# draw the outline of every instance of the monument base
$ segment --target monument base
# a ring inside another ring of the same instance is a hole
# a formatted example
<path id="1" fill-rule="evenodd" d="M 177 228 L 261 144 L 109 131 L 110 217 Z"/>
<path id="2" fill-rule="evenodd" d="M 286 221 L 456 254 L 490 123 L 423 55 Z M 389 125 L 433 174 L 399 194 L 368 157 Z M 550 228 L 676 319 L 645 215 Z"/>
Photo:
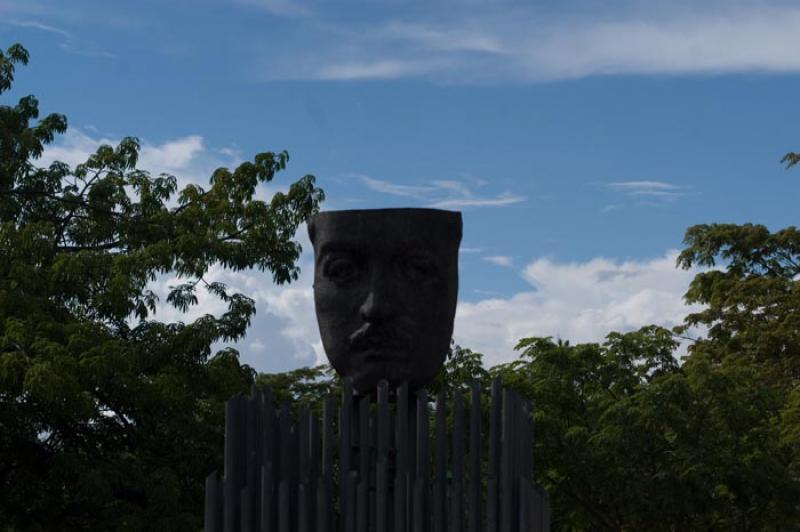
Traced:
<path id="1" fill-rule="evenodd" d="M 489 401 L 483 401 L 479 383 L 472 383 L 468 394 L 438 395 L 432 405 L 425 390 L 410 394 L 406 384 L 391 392 L 385 381 L 379 385 L 375 396 L 355 396 L 350 382 L 345 379 L 339 404 L 330 396 L 320 405 L 275 405 L 269 388 L 254 389 L 249 397 L 239 395 L 226 402 L 224 476 L 214 472 L 206 480 L 205 531 L 343 532 L 548 531 L 550 527 L 549 496 L 533 479 L 533 419 L 529 403 L 494 381 Z"/>

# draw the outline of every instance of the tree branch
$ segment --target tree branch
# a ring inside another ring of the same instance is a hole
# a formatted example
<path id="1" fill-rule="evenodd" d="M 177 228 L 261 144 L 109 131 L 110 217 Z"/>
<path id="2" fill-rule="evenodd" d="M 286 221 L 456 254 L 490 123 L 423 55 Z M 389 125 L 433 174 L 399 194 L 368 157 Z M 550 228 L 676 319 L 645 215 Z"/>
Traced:
<path id="1" fill-rule="evenodd" d="M 5 195 L 36 196 L 41 196 L 68 205 L 82 206 L 95 212 L 100 214 L 104 214 L 112 216 L 122 216 L 123 214 L 118 212 L 99 209 L 88 205 L 85 201 L 68 199 L 45 191 L 18 189 L 12 189 L 10 190 L 0 190 L 0 194 Z"/>
<path id="2" fill-rule="evenodd" d="M 104 168 L 99 168 L 92 178 L 87 181 L 85 181 L 84 186 L 78 195 L 80 202 L 72 208 L 61 224 L 60 233 L 57 242 L 62 242 L 66 243 L 66 231 L 69 223 L 73 218 L 80 205 L 86 206 L 86 204 L 84 196 L 89 187 L 98 179 Z"/>
<path id="3" fill-rule="evenodd" d="M 121 241 L 116 241 L 103 244 L 83 246 L 56 246 L 56 251 L 71 252 L 83 251 L 88 250 L 107 250 L 115 248 L 120 247 Z"/>

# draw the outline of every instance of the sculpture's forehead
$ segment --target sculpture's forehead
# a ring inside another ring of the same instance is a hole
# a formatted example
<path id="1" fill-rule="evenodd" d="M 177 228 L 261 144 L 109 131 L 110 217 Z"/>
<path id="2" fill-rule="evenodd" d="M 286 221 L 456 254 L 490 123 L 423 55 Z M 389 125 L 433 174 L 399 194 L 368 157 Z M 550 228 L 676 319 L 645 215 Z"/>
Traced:
<path id="1" fill-rule="evenodd" d="M 441 216 L 429 215 L 425 213 L 416 213 L 412 216 L 395 213 L 361 211 L 318 216 L 312 221 L 314 248 L 318 253 L 332 247 L 344 246 L 376 252 L 410 248 L 424 248 L 432 251 L 457 249 L 460 239 L 460 224 L 456 225 L 451 221 Z"/>

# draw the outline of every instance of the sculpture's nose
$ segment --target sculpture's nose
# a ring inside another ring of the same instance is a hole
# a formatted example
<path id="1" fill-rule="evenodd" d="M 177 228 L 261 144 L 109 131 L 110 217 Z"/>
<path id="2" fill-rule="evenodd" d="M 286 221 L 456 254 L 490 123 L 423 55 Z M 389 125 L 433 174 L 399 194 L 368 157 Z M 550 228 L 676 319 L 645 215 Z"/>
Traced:
<path id="1" fill-rule="evenodd" d="M 372 275 L 370 281 L 368 291 L 365 298 L 360 307 L 360 313 L 363 320 L 369 323 L 378 323 L 383 322 L 393 317 L 396 311 L 396 307 L 397 303 L 392 296 L 390 287 L 383 276 L 379 275 Z"/>

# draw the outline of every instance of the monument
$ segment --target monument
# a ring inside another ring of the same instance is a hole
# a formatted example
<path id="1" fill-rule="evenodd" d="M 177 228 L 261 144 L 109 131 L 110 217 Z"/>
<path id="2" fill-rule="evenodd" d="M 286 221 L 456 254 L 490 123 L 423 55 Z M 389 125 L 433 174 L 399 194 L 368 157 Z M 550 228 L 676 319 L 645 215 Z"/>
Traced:
<path id="1" fill-rule="evenodd" d="M 318 212 L 307 221 L 315 256 L 314 299 L 322 344 L 333 368 L 342 378 L 341 398 L 327 397 L 321 405 L 275 403 L 270 389 L 254 389 L 249 396 L 237 395 L 226 402 L 224 476 L 214 472 L 206 478 L 205 531 L 330 532 L 537 532 L 550 530 L 548 494 L 533 480 L 533 419 L 531 406 L 522 396 L 502 387 L 500 381 L 463 383 L 450 398 L 441 391 L 432 402 L 425 388 L 442 369 L 452 337 L 458 287 L 458 252 L 462 234 L 461 213 L 434 209 L 402 208 Z"/>
<path id="2" fill-rule="evenodd" d="M 308 220 L 308 230 L 315 256 L 314 293 L 316 311 L 322 342 L 330 362 L 340 376 L 352 378 L 355 389 L 362 393 L 374 391 L 379 381 L 385 378 L 393 388 L 407 381 L 413 391 L 428 384 L 441 369 L 451 341 L 458 288 L 458 252 L 462 234 L 461 213 L 441 210 L 404 208 L 396 209 L 352 210 L 321 212 Z"/>

